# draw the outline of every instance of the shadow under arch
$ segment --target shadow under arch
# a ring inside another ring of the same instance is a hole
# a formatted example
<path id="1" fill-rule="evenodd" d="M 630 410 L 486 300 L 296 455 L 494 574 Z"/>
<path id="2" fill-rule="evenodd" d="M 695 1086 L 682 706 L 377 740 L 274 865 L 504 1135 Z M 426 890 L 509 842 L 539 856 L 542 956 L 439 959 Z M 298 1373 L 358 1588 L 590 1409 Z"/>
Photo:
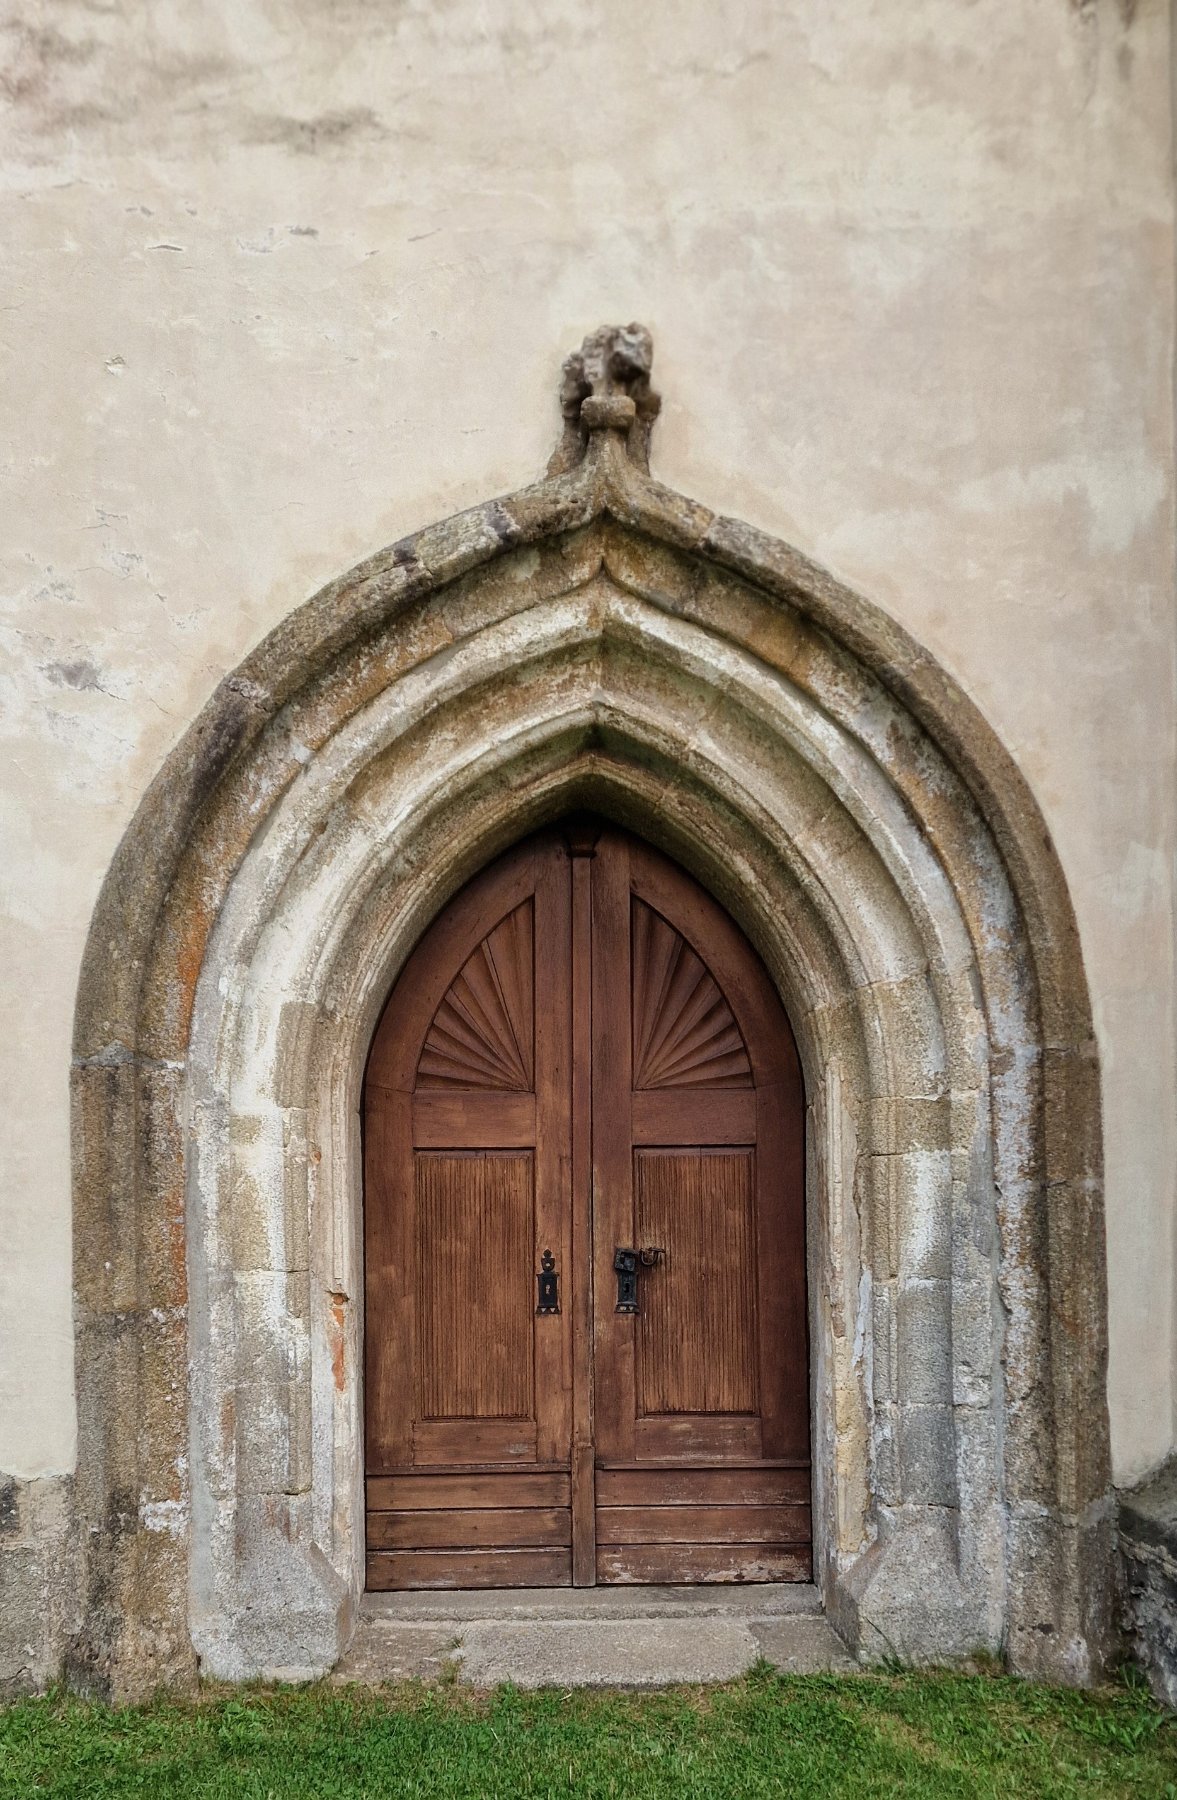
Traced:
<path id="1" fill-rule="evenodd" d="M 814 1121 L 810 1191 L 818 1553 L 827 1608 L 859 1650 L 932 1658 L 1003 1647 L 1017 1670 L 1085 1681 L 1099 1671 L 1110 1642 L 1112 1581 L 1097 1063 L 1079 944 L 1061 871 L 1026 783 L 969 701 L 893 622 L 779 543 L 662 490 L 644 471 L 649 362 L 631 331 L 581 360 L 562 471 L 386 550 L 294 613 L 224 683 L 158 777 L 121 844 L 95 912 L 80 985 L 75 1036 L 75 1262 L 81 1438 L 76 1489 L 86 1615 L 71 1658 L 84 1677 L 124 1697 L 191 1674 L 195 1648 L 215 1674 L 311 1674 L 331 1664 L 346 1639 L 360 1586 L 357 1095 L 371 1029 L 403 957 L 449 894 L 510 840 L 574 805 L 592 805 L 649 838 L 693 871 L 740 922 L 779 984 L 802 1050 Z"/>

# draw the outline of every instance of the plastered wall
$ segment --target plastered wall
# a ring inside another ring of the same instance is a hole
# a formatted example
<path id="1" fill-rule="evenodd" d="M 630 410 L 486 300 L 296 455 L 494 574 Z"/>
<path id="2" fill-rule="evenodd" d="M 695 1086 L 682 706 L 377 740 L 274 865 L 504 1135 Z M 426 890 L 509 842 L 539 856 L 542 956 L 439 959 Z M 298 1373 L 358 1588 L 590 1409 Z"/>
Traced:
<path id="1" fill-rule="evenodd" d="M 1174 1442 L 1174 647 L 1171 382 L 1173 268 L 1168 15 L 1160 0 L 927 0 L 796 0 L 724 10 L 690 3 L 388 3 L 195 0 L 98 8 L 64 1 L 12 10 L 4 35 L 3 474 L 0 1085 L 6 1097 L 0 1190 L 0 1470 L 25 1477 L 69 1470 L 74 1454 L 66 1075 L 79 957 L 103 872 L 146 784 L 221 675 L 302 598 L 378 545 L 541 472 L 556 435 L 559 359 L 604 319 L 638 317 L 653 330 L 663 407 L 653 465 L 670 483 L 793 541 L 891 611 L 963 681 L 1022 765 L 1054 833 L 1078 911 L 1103 1058 L 1111 1302 L 1110 1406 L 1117 1480 L 1143 1475 Z"/>

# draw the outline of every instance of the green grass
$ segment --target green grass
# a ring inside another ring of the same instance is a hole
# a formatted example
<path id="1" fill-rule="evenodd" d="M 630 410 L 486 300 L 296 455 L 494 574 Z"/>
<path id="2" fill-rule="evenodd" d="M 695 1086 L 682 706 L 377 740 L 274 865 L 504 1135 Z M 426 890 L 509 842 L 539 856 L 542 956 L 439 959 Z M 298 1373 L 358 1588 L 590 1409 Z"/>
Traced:
<path id="1" fill-rule="evenodd" d="M 56 1693 L 0 1710 L 0 1800 L 74 1800 L 377 1800 L 580 1796 L 603 1800 L 787 1796 L 889 1797 L 1124 1796 L 1177 1800 L 1177 1725 L 1135 1684 L 1083 1695 L 994 1676 L 903 1672 L 882 1675 L 782 1677 L 762 1665 L 741 1681 L 711 1689 L 675 1689 L 652 1695 L 500 1689 L 486 1696 L 438 1687 L 207 1690 L 195 1703 L 161 1698 L 149 1706 L 116 1711 Z"/>

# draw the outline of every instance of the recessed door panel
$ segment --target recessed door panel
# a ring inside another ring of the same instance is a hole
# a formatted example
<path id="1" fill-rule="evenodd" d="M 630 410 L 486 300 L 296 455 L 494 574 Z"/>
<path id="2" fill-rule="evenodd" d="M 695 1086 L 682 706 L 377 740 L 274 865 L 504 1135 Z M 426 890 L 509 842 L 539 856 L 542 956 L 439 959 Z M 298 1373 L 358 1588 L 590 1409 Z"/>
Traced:
<path id="1" fill-rule="evenodd" d="M 531 1260 L 535 1235 L 532 1151 L 466 1151 L 415 1151 L 419 1318 L 417 1419 L 423 1421 L 462 1419 L 531 1420 L 534 1416 Z"/>
<path id="2" fill-rule="evenodd" d="M 635 1232 L 640 1244 L 660 1247 L 663 1253 L 642 1284 L 636 1371 L 637 1415 L 755 1413 L 757 1405 L 756 1248 L 753 1150 L 693 1148 L 667 1150 L 641 1149 L 634 1153 Z"/>

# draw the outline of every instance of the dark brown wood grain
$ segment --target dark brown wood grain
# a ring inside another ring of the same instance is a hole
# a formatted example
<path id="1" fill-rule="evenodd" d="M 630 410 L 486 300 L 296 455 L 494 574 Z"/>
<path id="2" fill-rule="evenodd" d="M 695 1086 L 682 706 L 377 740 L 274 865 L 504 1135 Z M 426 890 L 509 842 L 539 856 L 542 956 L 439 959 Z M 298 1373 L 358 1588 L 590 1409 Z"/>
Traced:
<path id="1" fill-rule="evenodd" d="M 698 1146 L 635 1152 L 635 1209 L 637 1241 L 667 1247 L 662 1261 L 644 1276 L 639 1334 L 637 1407 L 642 1415 L 752 1413 L 757 1409 L 758 1361 L 756 1346 L 757 1295 L 751 1275 L 755 1267 L 754 1151 L 704 1148 Z"/>
<path id="2" fill-rule="evenodd" d="M 718 1089 L 676 1088 L 658 1091 L 635 1092 L 632 1097 L 632 1128 L 634 1145 L 751 1145 L 756 1140 L 757 1122 L 756 1093 Z"/>
<path id="3" fill-rule="evenodd" d="M 810 1478 L 808 1469 L 788 1470 L 757 1466 L 746 1468 L 668 1468 L 646 1465 L 631 1470 L 599 1469 L 597 1473 L 598 1507 L 634 1506 L 647 1502 L 661 1507 L 730 1504 L 735 1506 L 810 1503 Z"/>
<path id="4" fill-rule="evenodd" d="M 571 957 L 571 871 L 563 842 L 556 836 L 545 839 L 535 858 L 535 990 L 538 997 L 535 1030 L 536 1158 L 537 1186 L 529 1297 L 536 1385 L 537 1459 L 569 1462 L 572 1433 L 572 1393 L 573 1257 L 569 1150 L 571 1135 L 571 1088 L 573 1072 L 572 1012 L 569 976 Z M 562 1286 L 561 1313 L 550 1317 L 535 1316 L 536 1276 L 544 1249 L 551 1249 Z"/>
<path id="5" fill-rule="evenodd" d="M 800 1543 L 808 1570 L 808 1366 L 804 1286 L 803 1149 L 804 1106 L 799 1063 L 783 1009 L 761 965 L 731 920 L 685 873 L 638 841 L 607 829 L 594 858 L 594 953 L 604 964 L 594 983 L 594 1115 L 597 1192 L 597 1455 L 601 1465 L 626 1464 L 623 1501 L 606 1467 L 598 1468 L 597 1571 L 600 1580 L 785 1579 Z M 661 1249 L 663 1256 L 639 1276 L 639 1317 L 611 1313 L 613 1289 L 600 1291 L 616 1244 Z M 747 1490 L 746 1467 L 766 1457 L 796 1459 L 795 1489 L 777 1503 Z M 696 1484 L 666 1505 L 666 1465 L 678 1463 Z M 732 1491 L 705 1490 L 700 1477 L 743 1465 Z"/>
<path id="6" fill-rule="evenodd" d="M 593 862 L 593 993 L 591 1055 L 593 1129 L 594 1254 L 593 1259 L 595 1414 L 594 1441 L 597 1459 L 634 1460 L 637 1318 L 616 1313 L 617 1278 L 614 1269 L 615 1248 L 634 1245 L 632 1114 L 632 994 L 629 939 L 631 906 L 629 840 L 612 828 L 601 836 Z"/>
<path id="7" fill-rule="evenodd" d="M 406 1461 L 410 1466 L 444 1463 L 469 1467 L 496 1463 L 533 1465 L 539 1460 L 535 1419 L 457 1418 L 446 1420 L 415 1420 L 412 1427 L 411 1452 Z"/>
<path id="8" fill-rule="evenodd" d="M 453 1550 L 369 1551 L 366 1560 L 366 1584 L 369 1590 L 541 1587 L 571 1585 L 571 1553 L 568 1549 L 528 1549 L 475 1551 L 467 1549 Z"/>
<path id="9" fill-rule="evenodd" d="M 654 1544 L 669 1543 L 695 1545 L 711 1543 L 808 1544 L 810 1533 L 809 1506 L 718 1504 L 707 1506 L 691 1505 L 598 1507 L 597 1531 L 600 1544 Z"/>
<path id="10" fill-rule="evenodd" d="M 647 1415 L 636 1420 L 634 1434 L 635 1451 L 644 1459 L 653 1462 L 708 1463 L 744 1463 L 763 1455 L 763 1432 L 760 1414 L 703 1413 Z"/>
<path id="11" fill-rule="evenodd" d="M 529 897 L 498 921 L 477 944 L 449 986 L 430 1023 L 418 1060 L 416 1090 L 533 1092 L 535 1087 L 534 1037 L 535 941 L 535 901 Z"/>
<path id="12" fill-rule="evenodd" d="M 681 929 L 634 893 L 630 905 L 630 972 L 634 1091 L 672 1088 L 715 1089 L 749 1088 L 753 1085 L 746 1044 L 730 1004 L 704 958 Z"/>
<path id="13" fill-rule="evenodd" d="M 463 1151 L 455 1155 L 437 1151 L 415 1153 L 417 1235 L 416 1254 L 419 1331 L 416 1412 L 421 1420 L 530 1419 L 534 1414 L 531 1301 L 531 1252 L 534 1229 L 534 1172 L 532 1152 Z"/>
<path id="14" fill-rule="evenodd" d="M 426 1548 L 567 1547 L 571 1539 L 570 1511 L 566 1508 L 512 1508 L 502 1509 L 484 1508 L 401 1510 L 368 1514 L 367 1542 L 369 1551 Z"/>
<path id="15" fill-rule="evenodd" d="M 534 1147 L 537 1137 L 536 1099 L 533 1093 L 455 1093 L 437 1090 L 415 1093 L 412 1099 L 412 1129 L 414 1146 L 419 1149 L 468 1149 Z"/>
<path id="16" fill-rule="evenodd" d="M 441 913 L 407 963 L 375 1032 L 365 1082 L 364 1109 L 365 1397 L 366 1462 L 369 1473 L 380 1474 L 438 1455 L 445 1461 L 452 1453 L 442 1438 L 433 1449 L 417 1442 L 419 1281 L 412 1111 L 422 1051 L 434 1020 L 458 978 L 486 936 L 533 899 L 536 885 L 536 844 L 520 845 L 476 879 Z M 508 1448 L 469 1450 L 463 1460 L 513 1458 L 528 1434 L 516 1431 Z"/>
<path id="17" fill-rule="evenodd" d="M 591 1299 L 591 1275 L 593 1248 L 593 1135 L 591 1053 L 593 919 L 592 915 L 592 867 L 598 831 L 579 829 L 566 835 L 571 858 L 571 953 L 570 984 L 572 1013 L 571 1138 L 570 1151 L 572 1247 L 570 1266 L 576 1273 L 570 1291 L 572 1322 L 572 1580 L 577 1587 L 596 1585 L 593 1317 Z"/>
<path id="18" fill-rule="evenodd" d="M 376 1586 L 567 1581 L 570 1533 L 571 1365 L 568 1295 L 571 1242 L 568 1156 L 572 1044 L 568 990 L 570 873 L 562 844 L 550 835 L 521 845 L 473 881 L 442 913 L 409 960 L 376 1031 L 365 1088 L 366 1413 L 369 1579 Z M 551 1250 L 563 1287 L 559 1313 L 538 1315 L 536 1278 L 544 1251 Z"/>
<path id="19" fill-rule="evenodd" d="M 809 1545 L 773 1547 L 760 1544 L 722 1545 L 694 1544 L 599 1545 L 598 1550 L 598 1581 L 603 1583 L 675 1585 L 679 1584 L 801 1582 L 812 1580 L 812 1557 Z"/>
<path id="20" fill-rule="evenodd" d="M 366 1499 L 369 1512 L 400 1510 L 523 1507 L 566 1507 L 570 1505 L 570 1485 L 567 1473 L 544 1473 L 515 1470 L 508 1472 L 461 1471 L 420 1473 L 370 1479 L 366 1485 Z"/>

